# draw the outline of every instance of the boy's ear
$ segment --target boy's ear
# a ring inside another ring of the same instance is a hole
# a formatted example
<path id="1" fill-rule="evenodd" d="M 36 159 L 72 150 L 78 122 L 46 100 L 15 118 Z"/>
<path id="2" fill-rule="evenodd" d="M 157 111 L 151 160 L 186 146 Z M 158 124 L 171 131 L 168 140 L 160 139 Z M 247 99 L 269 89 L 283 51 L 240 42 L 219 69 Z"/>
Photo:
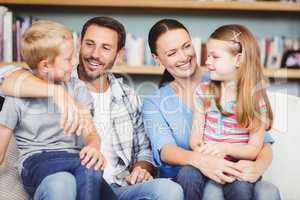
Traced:
<path id="1" fill-rule="evenodd" d="M 234 65 L 238 68 L 240 67 L 242 60 L 242 55 L 243 54 L 239 53 L 235 56 L 235 60 L 234 63 L 235 61 Z"/>
<path id="2" fill-rule="evenodd" d="M 162 66 L 162 65 L 159 58 L 158 57 L 158 56 L 152 53 L 152 56 L 155 62 L 158 66 Z"/>
<path id="3" fill-rule="evenodd" d="M 49 65 L 49 61 L 47 59 L 43 59 L 45 60 L 42 60 L 38 63 L 37 68 L 42 72 L 47 73 L 48 71 Z"/>

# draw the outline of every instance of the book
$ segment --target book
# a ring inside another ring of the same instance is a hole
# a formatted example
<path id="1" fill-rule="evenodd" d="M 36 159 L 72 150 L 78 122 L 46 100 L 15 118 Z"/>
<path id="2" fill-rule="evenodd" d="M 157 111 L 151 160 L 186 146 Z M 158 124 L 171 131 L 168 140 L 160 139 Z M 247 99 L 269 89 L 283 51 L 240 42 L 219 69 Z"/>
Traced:
<path id="1" fill-rule="evenodd" d="M 13 15 L 11 11 L 7 11 L 4 15 L 3 20 L 3 61 L 6 62 L 12 62 L 13 60 L 13 36 L 12 32 L 13 26 Z"/>
<path id="2" fill-rule="evenodd" d="M 6 7 L 2 6 L 0 6 L 0 61 L 3 61 L 3 33 L 4 29 L 3 31 L 4 26 L 3 21 L 4 23 L 4 17 L 5 13 L 9 10 Z"/>

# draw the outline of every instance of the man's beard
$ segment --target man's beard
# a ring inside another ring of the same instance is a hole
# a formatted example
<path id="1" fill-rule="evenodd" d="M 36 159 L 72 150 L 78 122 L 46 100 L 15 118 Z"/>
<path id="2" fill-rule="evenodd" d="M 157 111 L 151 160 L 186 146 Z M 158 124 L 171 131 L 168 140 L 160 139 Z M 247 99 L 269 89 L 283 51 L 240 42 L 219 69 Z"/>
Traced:
<path id="1" fill-rule="evenodd" d="M 108 70 L 112 68 L 114 63 L 114 60 L 109 63 L 105 65 L 105 64 L 106 63 L 102 62 L 105 70 L 104 72 L 96 74 L 93 73 L 88 71 L 84 66 L 84 62 L 83 62 L 81 57 L 80 56 L 78 68 L 78 73 L 80 77 L 87 81 L 93 81 L 99 79 L 101 77 L 106 75 Z"/>

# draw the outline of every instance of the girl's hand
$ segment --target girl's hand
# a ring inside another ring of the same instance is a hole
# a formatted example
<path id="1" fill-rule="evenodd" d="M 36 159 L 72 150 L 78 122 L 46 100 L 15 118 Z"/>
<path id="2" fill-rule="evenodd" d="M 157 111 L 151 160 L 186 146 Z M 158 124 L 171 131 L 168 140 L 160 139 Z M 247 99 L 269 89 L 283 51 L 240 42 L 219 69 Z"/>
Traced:
<path id="1" fill-rule="evenodd" d="M 227 143 L 221 143 L 209 142 L 211 143 L 207 143 L 198 148 L 197 147 L 197 151 L 206 155 L 216 156 L 222 158 L 224 158 L 226 155 L 226 149 Z"/>
<path id="2" fill-rule="evenodd" d="M 241 160 L 234 164 L 237 166 L 235 168 L 241 172 L 241 176 L 237 176 L 237 179 L 243 181 L 247 181 L 252 183 L 256 182 L 259 178 L 259 177 L 263 175 L 264 171 L 264 170 L 259 167 L 255 162 L 256 161 L 243 160 Z"/>
<path id="3" fill-rule="evenodd" d="M 201 148 L 199 147 L 203 145 L 203 138 L 202 134 L 196 133 L 192 133 L 189 140 L 190 146 L 192 150 L 197 151 L 199 150 L 197 149 Z"/>

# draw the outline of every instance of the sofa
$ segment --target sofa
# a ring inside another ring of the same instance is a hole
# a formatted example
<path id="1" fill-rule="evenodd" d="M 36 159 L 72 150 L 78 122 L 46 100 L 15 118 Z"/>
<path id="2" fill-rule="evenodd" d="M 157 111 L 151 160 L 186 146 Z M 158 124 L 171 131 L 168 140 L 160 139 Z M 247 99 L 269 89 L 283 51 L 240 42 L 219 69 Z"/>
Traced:
<path id="1" fill-rule="evenodd" d="M 276 142 L 273 146 L 274 157 L 271 165 L 265 174 L 264 179 L 269 181 L 276 185 L 279 189 L 283 200 L 300 200 L 300 156 L 294 155 L 294 153 L 300 152 L 300 134 L 297 133 L 300 127 L 300 98 L 298 97 L 288 95 L 284 93 L 274 93 L 270 92 L 268 93 L 275 117 L 273 127 L 271 132 Z M 18 154 L 13 137 L 12 137 L 4 163 L 0 167 L 0 200 L 26 200 L 28 198 L 22 187 L 15 165 Z"/>
<path id="2" fill-rule="evenodd" d="M 283 200 L 300 200 L 300 155 L 296 155 L 297 152 L 300 153 L 300 106 L 300 98 L 295 96 L 287 95 L 284 91 L 281 93 L 268 93 L 273 111 L 275 116 L 272 130 L 271 131 L 272 136 L 275 140 L 273 147 L 273 160 L 271 165 L 265 174 L 264 179 L 269 181 L 276 185 L 279 189 Z"/>

